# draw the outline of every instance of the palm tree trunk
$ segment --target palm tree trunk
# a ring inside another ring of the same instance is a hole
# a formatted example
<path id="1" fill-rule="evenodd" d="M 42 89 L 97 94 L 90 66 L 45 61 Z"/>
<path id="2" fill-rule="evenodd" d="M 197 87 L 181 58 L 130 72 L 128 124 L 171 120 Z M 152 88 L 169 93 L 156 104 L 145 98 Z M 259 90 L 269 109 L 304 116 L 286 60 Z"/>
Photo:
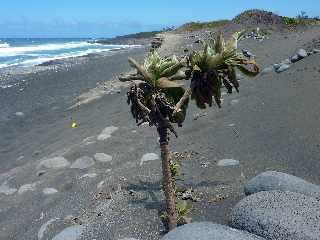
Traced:
<path id="1" fill-rule="evenodd" d="M 168 219 L 168 223 L 169 231 L 177 227 L 177 217 L 175 200 L 176 200 L 174 185 L 173 185 L 171 172 L 170 167 L 170 162 L 169 153 L 170 155 L 168 140 L 167 132 L 167 128 L 165 127 L 159 127 L 158 130 L 160 138 L 160 142 L 161 156 L 162 161 L 163 183 L 163 187 L 166 200 L 166 204 Z"/>

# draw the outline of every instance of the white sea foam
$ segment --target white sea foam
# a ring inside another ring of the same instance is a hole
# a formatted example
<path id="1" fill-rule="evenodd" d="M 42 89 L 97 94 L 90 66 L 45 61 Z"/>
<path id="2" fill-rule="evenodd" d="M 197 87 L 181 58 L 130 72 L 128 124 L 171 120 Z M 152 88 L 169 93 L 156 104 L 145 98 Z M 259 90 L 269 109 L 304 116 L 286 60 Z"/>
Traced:
<path id="1" fill-rule="evenodd" d="M 9 44 L 5 42 L 6 43 L 0 43 L 0 48 L 8 48 L 11 46 Z"/>
<path id="2" fill-rule="evenodd" d="M 70 43 L 50 44 L 46 44 L 34 45 L 19 47 L 4 47 L 0 48 L 0 56 L 12 56 L 34 52 L 49 51 L 59 50 L 77 48 L 95 46 L 100 46 L 102 45 L 97 43 L 79 42 L 70 42 Z"/>
<path id="3" fill-rule="evenodd" d="M 20 47 L 0 48 L 0 57 L 10 57 L 18 55 L 25 55 L 17 62 L 13 63 L 8 62 L 0 63 L 0 69 L 10 67 L 17 66 L 21 66 L 26 67 L 38 65 L 46 62 L 63 59 L 75 57 L 85 56 L 89 54 L 94 54 L 111 51 L 112 50 L 117 50 L 131 48 L 136 48 L 141 46 L 139 45 L 104 45 L 96 43 L 78 42 L 80 43 L 49 44 L 37 45 L 38 46 Z M 64 51 L 62 53 L 50 53 L 45 51 L 58 50 Z M 26 57 L 28 58 L 33 57 L 30 59 L 24 59 Z M 81 49 L 75 49 L 79 47 Z"/>

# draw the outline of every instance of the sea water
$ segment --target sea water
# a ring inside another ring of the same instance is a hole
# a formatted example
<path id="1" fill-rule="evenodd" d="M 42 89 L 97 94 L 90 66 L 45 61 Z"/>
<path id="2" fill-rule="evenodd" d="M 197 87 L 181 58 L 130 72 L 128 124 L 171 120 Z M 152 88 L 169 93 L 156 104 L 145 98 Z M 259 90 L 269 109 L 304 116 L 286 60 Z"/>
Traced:
<path id="1" fill-rule="evenodd" d="M 54 60 L 88 55 L 89 54 L 97 54 L 113 50 L 137 47 L 137 45 L 109 45 L 96 43 L 90 39 L 79 39 L 61 38 L 57 39 L 51 38 L 8 38 L 4 39 L 0 39 L 0 69 L 11 67 L 26 67 L 33 66 Z"/>

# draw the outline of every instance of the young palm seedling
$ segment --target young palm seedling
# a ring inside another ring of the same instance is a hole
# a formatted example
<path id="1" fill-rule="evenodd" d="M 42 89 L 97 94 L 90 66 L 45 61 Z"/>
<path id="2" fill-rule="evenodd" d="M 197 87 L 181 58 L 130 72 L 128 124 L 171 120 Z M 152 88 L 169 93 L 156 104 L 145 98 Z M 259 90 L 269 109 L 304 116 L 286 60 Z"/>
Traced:
<path id="1" fill-rule="evenodd" d="M 131 112 L 138 125 L 145 123 L 156 127 L 160 138 L 160 145 L 162 162 L 163 182 L 163 189 L 165 194 L 167 211 L 168 226 L 170 230 L 177 226 L 177 210 L 175 189 L 169 157 L 169 133 L 171 132 L 177 137 L 173 124 L 181 126 L 185 118 L 190 97 L 195 101 L 197 106 L 202 109 L 213 105 L 213 98 L 218 107 L 221 107 L 221 91 L 222 83 L 230 94 L 234 89 L 239 92 L 239 85 L 236 75 L 236 68 L 246 75 L 250 76 L 254 76 L 259 73 L 259 69 L 254 60 L 250 60 L 237 51 L 237 42 L 241 36 L 241 33 L 236 33 L 226 43 L 221 34 L 214 39 L 204 44 L 202 50 L 192 53 L 188 58 L 178 59 L 174 56 L 170 58 L 162 58 L 156 51 L 148 55 L 142 66 L 130 57 L 129 64 L 138 71 L 126 77 L 121 77 L 119 81 L 125 81 L 140 80 L 140 82 L 131 86 L 127 94 L 128 100 L 128 104 L 131 104 Z M 191 82 L 190 86 L 186 91 L 184 88 L 184 81 L 191 77 Z M 179 210 L 179 215 L 185 215 L 189 210 L 185 206 Z"/>

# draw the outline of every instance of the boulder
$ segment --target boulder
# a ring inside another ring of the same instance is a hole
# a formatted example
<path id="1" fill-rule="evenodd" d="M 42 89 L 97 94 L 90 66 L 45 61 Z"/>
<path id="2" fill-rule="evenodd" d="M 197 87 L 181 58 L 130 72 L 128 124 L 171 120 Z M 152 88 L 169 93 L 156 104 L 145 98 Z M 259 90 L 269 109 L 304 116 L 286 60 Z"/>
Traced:
<path id="1" fill-rule="evenodd" d="M 307 51 L 303 49 L 299 49 L 292 57 L 291 55 L 290 61 L 293 63 L 298 61 L 308 56 L 308 55 Z"/>
<path id="2" fill-rule="evenodd" d="M 271 191 L 269 192 L 260 192 L 249 196 L 240 201 L 234 208 L 231 213 L 231 226 L 266 238 L 266 239 L 289 240 L 320 240 L 320 202 L 315 198 L 307 196 L 302 194 L 290 192 Z"/>
<path id="3" fill-rule="evenodd" d="M 296 53 L 298 56 L 299 57 L 302 59 L 303 58 L 307 57 L 308 56 L 307 51 L 303 49 L 299 49 Z"/>
<path id="4" fill-rule="evenodd" d="M 177 228 L 171 231 L 162 238 L 162 240 L 263 240 L 263 238 L 254 235 L 246 232 L 231 228 L 227 226 L 212 223 L 208 222 L 197 222 L 195 223 L 187 224 Z"/>
<path id="5" fill-rule="evenodd" d="M 315 197 L 320 199 L 320 186 L 313 184 L 295 176 L 280 172 L 271 171 L 267 171 L 260 174 L 252 179 L 245 185 L 244 190 L 246 195 L 250 195 L 258 192 L 265 191 L 272 191 L 274 190 L 295 192 L 309 196 Z"/>

